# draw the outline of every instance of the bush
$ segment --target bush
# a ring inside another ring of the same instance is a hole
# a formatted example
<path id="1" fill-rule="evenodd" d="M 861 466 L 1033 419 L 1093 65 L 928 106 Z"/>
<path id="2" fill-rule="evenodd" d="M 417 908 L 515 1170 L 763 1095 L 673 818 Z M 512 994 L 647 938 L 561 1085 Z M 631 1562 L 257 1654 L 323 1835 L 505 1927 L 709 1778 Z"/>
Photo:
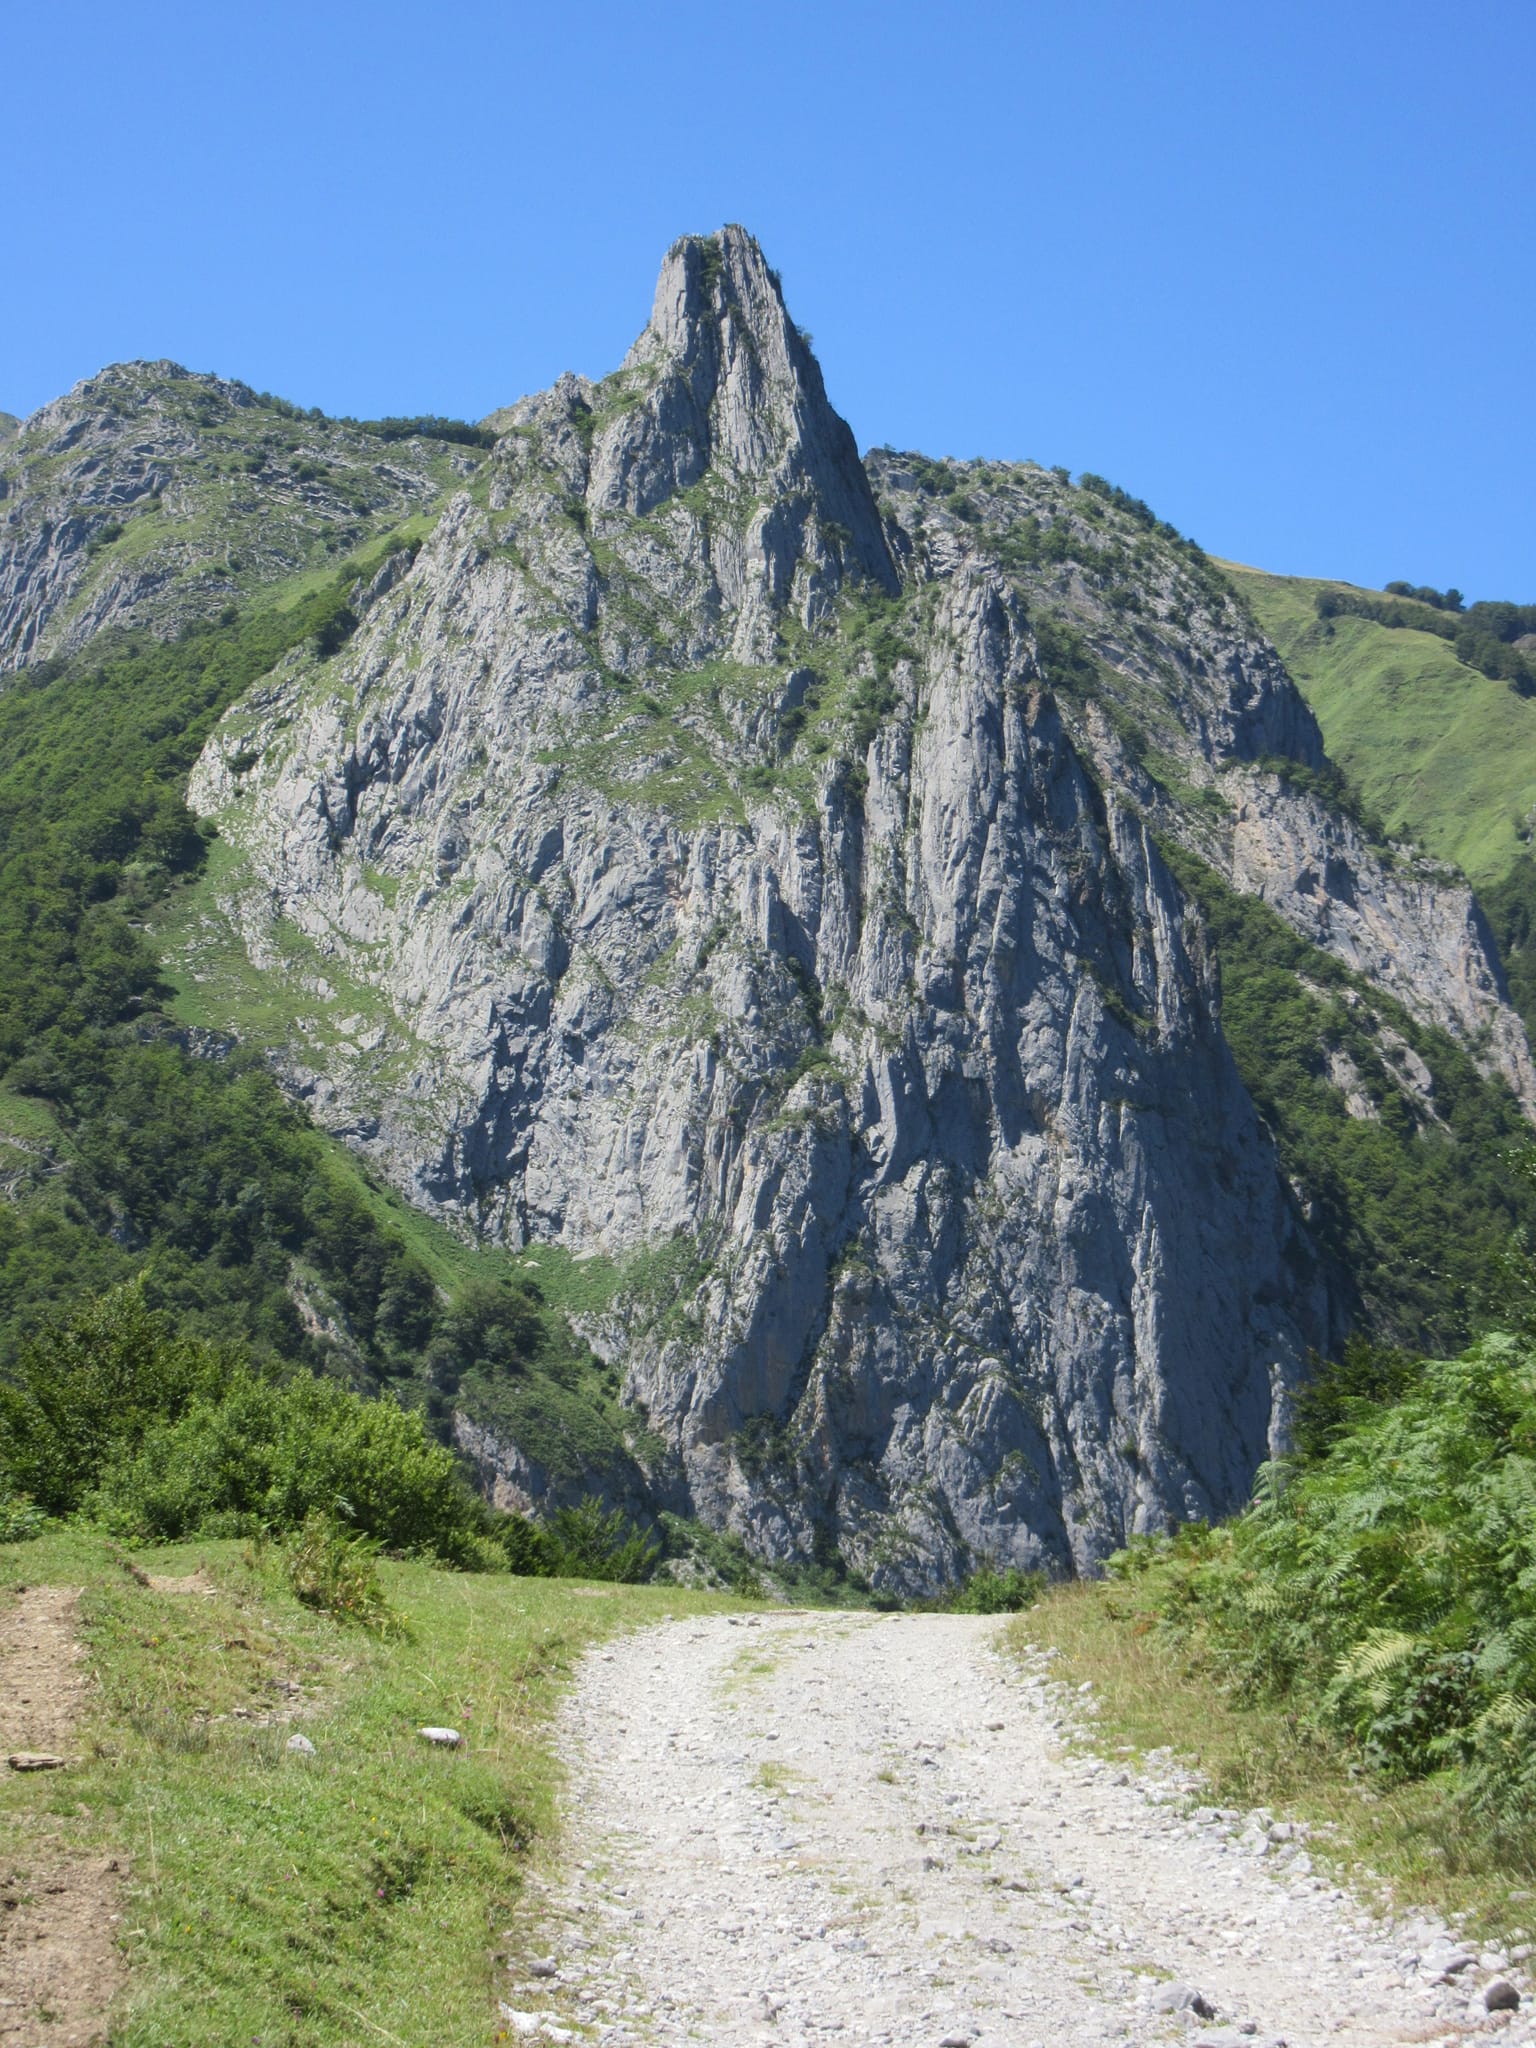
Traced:
<path id="1" fill-rule="evenodd" d="M 1391 1403 L 1340 1390 L 1332 1402 L 1324 1454 L 1264 1468 L 1250 1509 L 1220 1530 L 1192 1527 L 1173 1539 L 1135 1545 L 1112 1562 L 1112 1571 L 1144 1578 L 1162 1622 L 1199 1646 L 1239 1692 L 1281 1700 L 1302 1720 L 1348 1741 L 1370 1768 L 1389 1778 L 1420 1776 L 1451 1767 L 1462 1799 L 1494 1834 L 1529 1853 L 1536 1821 L 1536 1354 L 1525 1343 L 1495 1334 L 1454 1360 L 1421 1364 Z"/>
<path id="2" fill-rule="evenodd" d="M 45 1527 L 47 1518 L 43 1511 L 25 1496 L 0 1488 L 0 1543 L 16 1543 L 29 1541 L 39 1536 Z"/>
<path id="3" fill-rule="evenodd" d="M 1453 587 L 1444 591 L 1428 586 L 1418 586 L 1404 580 L 1394 580 L 1384 586 L 1388 594 L 1415 600 L 1440 610 L 1460 613 L 1466 608 L 1461 592 Z"/>
<path id="4" fill-rule="evenodd" d="M 560 1508 L 554 1516 L 549 1534 L 558 1558 L 554 1568 L 557 1575 L 636 1584 L 649 1577 L 661 1548 L 634 1529 L 619 1507 L 605 1515 L 600 1500 L 590 1496 L 577 1506 Z"/>
<path id="5" fill-rule="evenodd" d="M 167 1318 L 147 1308 L 140 1280 L 93 1300 L 22 1347 L 16 1386 L 0 1382 L 0 1475 L 50 1513 L 67 1514 L 77 1507 L 112 1458 L 133 1460 L 147 1431 L 181 1416 L 196 1398 L 216 1397 L 228 1382 L 232 1365 L 208 1344 L 175 1334 Z"/>
<path id="6" fill-rule="evenodd" d="M 324 661 L 337 653 L 357 629 L 358 618 L 348 605 L 339 603 L 323 617 L 313 633 L 312 644 L 316 655 Z"/>
<path id="7" fill-rule="evenodd" d="M 546 1531 L 528 1517 L 509 1513 L 496 1523 L 491 1537 L 504 1555 L 508 1568 L 514 1575 L 546 1577 L 556 1575 L 559 1559 L 558 1549 Z"/>
<path id="8" fill-rule="evenodd" d="M 106 1468 L 92 1505 L 104 1522 L 119 1532 L 163 1542 L 194 1534 L 276 1532 L 302 1527 L 316 1514 L 336 1516 L 391 1550 L 430 1555 L 470 1568 L 486 1562 L 480 1541 L 487 1511 L 460 1478 L 451 1452 L 427 1436 L 421 1416 L 385 1398 L 365 1399 L 329 1381 L 301 1376 L 281 1385 L 241 1369 L 218 1398 L 197 1400 L 180 1415 L 155 1423 Z"/>
<path id="9" fill-rule="evenodd" d="M 1421 1365 L 1411 1352 L 1389 1345 L 1375 1344 L 1356 1333 L 1347 1339 L 1340 1360 L 1319 1363 L 1297 1397 L 1295 1436 L 1298 1451 L 1310 1458 L 1322 1457 L 1347 1431 L 1364 1403 L 1380 1403 L 1400 1399 L 1418 1375 Z"/>
<path id="10" fill-rule="evenodd" d="M 387 442 L 417 437 L 440 440 L 478 448 L 492 448 L 497 437 L 491 429 L 450 417 L 425 415 L 364 420 L 355 423 L 364 431 Z"/>
<path id="11" fill-rule="evenodd" d="M 1037 1572 L 1025 1572 L 1014 1566 L 1000 1572 L 990 1566 L 983 1566 L 970 1574 L 949 1603 L 951 1612 L 980 1615 L 990 1615 L 1020 1612 L 1036 1603 L 1044 1589 L 1043 1575 Z"/>

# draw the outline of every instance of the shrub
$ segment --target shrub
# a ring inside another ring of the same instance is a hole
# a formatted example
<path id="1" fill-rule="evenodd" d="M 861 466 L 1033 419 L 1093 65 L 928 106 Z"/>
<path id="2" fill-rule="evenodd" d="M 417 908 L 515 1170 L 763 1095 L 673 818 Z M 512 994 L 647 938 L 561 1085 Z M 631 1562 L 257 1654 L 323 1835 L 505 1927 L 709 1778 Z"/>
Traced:
<path id="1" fill-rule="evenodd" d="M 578 1505 L 559 1508 L 554 1516 L 549 1533 L 557 1553 L 556 1574 L 635 1584 L 649 1577 L 661 1548 L 633 1528 L 619 1507 L 605 1514 L 600 1500 L 589 1496 Z"/>
<path id="2" fill-rule="evenodd" d="M 486 1561 L 479 1543 L 487 1513 L 459 1476 L 451 1452 L 428 1437 L 421 1416 L 385 1398 L 365 1399 L 332 1382 L 301 1375 L 282 1385 L 241 1369 L 218 1398 L 197 1400 L 181 1414 L 153 1424 L 105 1470 L 93 1504 L 105 1523 L 122 1533 L 167 1541 L 199 1532 L 247 1533 L 291 1530 L 317 1514 L 336 1515 L 391 1550 L 429 1554 L 471 1568 Z"/>
<path id="3" fill-rule="evenodd" d="M 478 448 L 493 448 L 496 438 L 494 430 L 445 416 L 425 415 L 364 420 L 356 423 L 363 431 L 387 442 L 417 437 L 440 440 Z"/>
<path id="4" fill-rule="evenodd" d="M 950 1602 L 950 1610 L 957 1613 L 988 1615 L 1019 1612 L 1033 1605 L 1040 1597 L 1044 1584 L 1043 1575 L 1037 1572 L 1025 1572 L 1014 1566 L 1000 1572 L 990 1566 L 983 1566 L 972 1572 L 957 1591 Z"/>
<path id="5" fill-rule="evenodd" d="M 168 1319 L 145 1306 L 142 1281 L 134 1281 L 87 1303 L 22 1347 L 16 1385 L 0 1382 L 0 1474 L 48 1512 L 65 1515 L 76 1508 L 113 1458 L 132 1460 L 149 1429 L 180 1417 L 195 1399 L 216 1396 L 229 1381 L 231 1362 L 200 1340 L 176 1335 Z"/>
<path id="6" fill-rule="evenodd" d="M 1495 1334 L 1454 1360 L 1428 1362 L 1406 1376 L 1389 1360 L 1401 1396 L 1390 1403 L 1341 1390 L 1331 1399 L 1324 1453 L 1264 1468 L 1250 1509 L 1220 1530 L 1193 1527 L 1171 1540 L 1138 1543 L 1111 1563 L 1119 1575 L 1142 1577 L 1162 1623 L 1198 1645 L 1237 1692 L 1284 1700 L 1299 1718 L 1350 1742 L 1368 1766 L 1387 1777 L 1419 1776 L 1454 1766 L 1461 1796 L 1485 1826 L 1516 1845 L 1536 1824 L 1536 1428 L 1536 1353 L 1516 1339 Z"/>
<path id="7" fill-rule="evenodd" d="M 336 654 L 356 630 L 359 620 L 349 606 L 339 603 L 321 619 L 312 636 L 312 644 L 318 659 L 327 660 Z"/>
<path id="8" fill-rule="evenodd" d="M 1388 594 L 1411 599 L 1440 610 L 1458 613 L 1466 609 L 1461 591 L 1452 588 L 1442 591 L 1430 586 L 1418 586 L 1403 580 L 1394 580 L 1383 586 Z"/>
<path id="9" fill-rule="evenodd" d="M 546 1577 L 556 1575 L 560 1554 L 547 1532 L 528 1517 L 517 1514 L 509 1514 L 497 1521 L 491 1536 L 504 1555 L 508 1568 L 514 1575 Z"/>
<path id="10" fill-rule="evenodd" d="M 32 1540 L 41 1534 L 48 1518 L 43 1511 L 24 1495 L 10 1492 L 0 1487 L 0 1543 L 18 1543 Z"/>

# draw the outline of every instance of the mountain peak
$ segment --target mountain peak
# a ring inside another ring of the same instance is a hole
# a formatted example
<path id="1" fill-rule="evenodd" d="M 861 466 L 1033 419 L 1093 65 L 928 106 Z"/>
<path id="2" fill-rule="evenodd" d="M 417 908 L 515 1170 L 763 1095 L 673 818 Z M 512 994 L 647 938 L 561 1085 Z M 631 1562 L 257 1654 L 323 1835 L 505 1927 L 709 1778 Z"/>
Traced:
<path id="1" fill-rule="evenodd" d="M 687 236 L 672 245 L 662 264 L 649 323 L 626 357 L 620 376 L 649 380 L 641 402 L 622 422 L 604 453 L 602 485 L 611 502 L 641 514 L 712 469 L 732 483 L 761 487 L 762 496 L 801 507 L 841 533 L 844 558 L 864 577 L 892 591 L 900 585 L 852 432 L 829 403 L 817 359 L 787 310 L 779 280 L 753 236 L 730 224 L 711 237 Z"/>
<path id="2" fill-rule="evenodd" d="M 726 319 L 734 319 L 759 342 L 792 361 L 796 352 L 807 359 L 810 354 L 789 317 L 778 273 L 769 266 L 756 239 L 740 226 L 728 224 L 712 236 L 683 236 L 667 251 L 658 277 L 650 323 L 631 351 L 631 359 L 641 359 L 659 344 L 664 351 L 695 360 L 708 326 Z"/>

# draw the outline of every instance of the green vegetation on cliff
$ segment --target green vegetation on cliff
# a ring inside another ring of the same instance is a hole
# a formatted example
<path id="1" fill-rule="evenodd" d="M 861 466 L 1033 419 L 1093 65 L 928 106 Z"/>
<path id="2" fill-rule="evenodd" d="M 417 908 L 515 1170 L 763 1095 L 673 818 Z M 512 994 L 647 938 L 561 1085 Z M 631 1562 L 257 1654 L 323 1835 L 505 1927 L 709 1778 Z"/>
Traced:
<path id="1" fill-rule="evenodd" d="M 1454 1348 L 1499 1314 L 1508 1247 L 1517 1230 L 1536 1231 L 1536 1189 L 1507 1166 L 1509 1151 L 1528 1142 L 1529 1132 L 1509 1091 L 1479 1074 L 1468 1052 L 1303 939 L 1260 899 L 1240 895 L 1190 854 L 1165 845 L 1168 862 L 1206 917 L 1221 969 L 1223 1029 L 1247 1088 L 1276 1136 L 1284 1168 L 1306 1199 L 1309 1231 L 1331 1265 L 1335 1287 L 1351 1296 L 1354 1319 L 1385 1341 L 1429 1348 Z M 1356 1114 L 1339 1084 L 1347 1076 Z"/>

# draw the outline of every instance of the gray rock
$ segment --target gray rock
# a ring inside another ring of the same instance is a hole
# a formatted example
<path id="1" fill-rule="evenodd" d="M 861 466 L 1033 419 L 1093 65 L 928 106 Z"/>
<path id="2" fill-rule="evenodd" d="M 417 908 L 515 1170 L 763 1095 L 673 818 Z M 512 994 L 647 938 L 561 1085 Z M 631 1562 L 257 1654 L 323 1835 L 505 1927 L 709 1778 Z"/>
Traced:
<path id="1" fill-rule="evenodd" d="M 971 1553 L 1024 1567 L 1089 1568 L 1135 1531 L 1235 1507 L 1283 1433 L 1290 1389 L 1328 1324 L 1322 1284 L 1274 1155 L 1224 1047 L 1205 942 L 1135 811 L 1094 786 L 1047 689 L 1025 609 L 984 558 L 903 590 L 867 480 L 754 244 L 727 234 L 714 269 L 694 243 L 668 257 L 652 323 L 614 381 L 568 380 L 510 410 L 485 509 L 461 498 L 336 662 L 281 670 L 209 742 L 191 792 L 251 864 L 227 911 L 263 959 L 275 916 L 301 932 L 382 1035 L 289 1078 L 420 1205 L 493 1237 L 620 1259 L 671 1245 L 688 1279 L 585 1324 L 663 1450 L 617 1481 L 625 1505 L 652 1501 L 733 1530 L 769 1560 L 807 1557 L 829 1527 L 849 1563 L 914 1590 L 955 1577 Z M 838 624 L 878 597 L 909 641 L 888 675 L 889 712 L 859 758 L 808 750 L 782 706 L 835 659 L 869 667 Z M 493 1426 L 463 1417 L 458 1438 L 503 1506 L 552 1505 L 559 1485 Z M 719 679 L 659 718 L 679 669 Z M 747 1460 L 742 1433 L 783 1450 Z M 226 763 L 261 754 L 238 788 Z"/>
<path id="2" fill-rule="evenodd" d="M 296 1733 L 288 1738 L 284 1746 L 288 1753 L 305 1756 L 314 1756 L 318 1753 L 315 1746 L 304 1734 Z"/>
<path id="3" fill-rule="evenodd" d="M 1206 2020 L 1213 2020 L 1216 2016 L 1215 2009 L 1195 1986 L 1181 1980 L 1176 1980 L 1160 1987 L 1154 1992 L 1151 2002 L 1154 2011 L 1161 2013 L 1184 2013 Z"/>
<path id="4" fill-rule="evenodd" d="M 431 450 L 418 441 L 385 445 L 352 424 L 268 412 L 248 388 L 165 361 L 111 365 L 29 417 L 2 447 L 5 474 L 0 479 L 0 675 L 46 655 L 73 653 L 103 630 L 148 628 L 163 637 L 216 614 L 252 586 L 326 560 L 339 526 L 357 530 L 361 497 L 381 531 L 430 502 L 439 489 Z M 226 475 L 230 429 L 237 438 L 244 426 L 254 444 L 275 430 L 291 438 L 292 450 L 246 472 L 232 489 Z"/>
<path id="5" fill-rule="evenodd" d="M 462 1745 L 462 1737 L 459 1731 L 448 1727 L 438 1726 L 424 1726 L 417 1731 L 423 1739 L 433 1746 L 455 1749 Z"/>
<path id="6" fill-rule="evenodd" d="M 1517 2011 L 1521 2004 L 1521 1995 L 1514 1985 L 1504 1978 L 1496 1978 L 1484 1987 L 1481 2001 L 1488 2012 Z"/>
<path id="7" fill-rule="evenodd" d="M 1420 1967 L 1422 1973 L 1440 1981 L 1448 1981 L 1473 1967 L 1476 1959 L 1473 1953 L 1446 1941 L 1442 1941 L 1429 1947 L 1421 1956 Z"/>

